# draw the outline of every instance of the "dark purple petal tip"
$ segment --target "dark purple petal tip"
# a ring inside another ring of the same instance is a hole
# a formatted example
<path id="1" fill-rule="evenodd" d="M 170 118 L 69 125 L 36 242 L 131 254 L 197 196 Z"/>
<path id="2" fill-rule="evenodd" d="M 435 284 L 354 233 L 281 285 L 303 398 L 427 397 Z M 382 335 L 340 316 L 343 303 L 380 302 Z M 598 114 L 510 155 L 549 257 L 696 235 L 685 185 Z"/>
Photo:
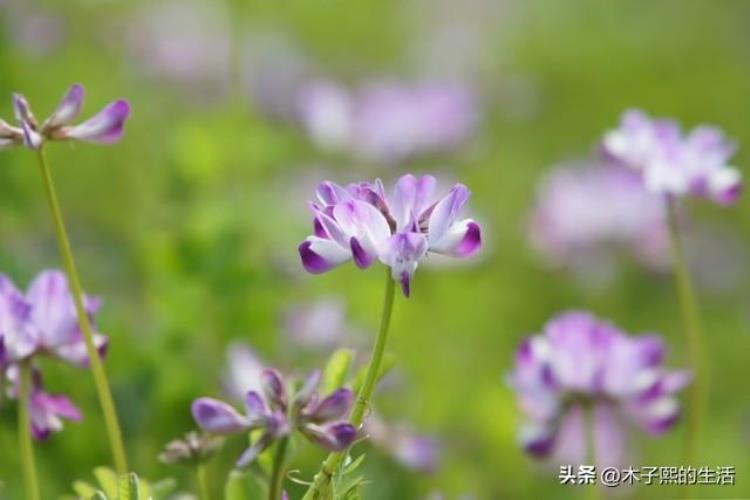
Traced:
<path id="1" fill-rule="evenodd" d="M 374 261 L 374 257 L 368 254 L 368 252 L 363 248 L 355 236 L 350 239 L 350 245 L 354 262 L 361 269 L 365 269 L 369 267 Z"/>
<path id="2" fill-rule="evenodd" d="M 317 254 L 311 249 L 312 243 L 311 241 L 304 241 L 299 245 L 298 249 L 304 269 L 311 274 L 319 274 L 324 273 L 331 269 L 332 265 L 321 256 Z"/>
<path id="3" fill-rule="evenodd" d="M 479 251 L 482 245 L 481 230 L 480 226 L 474 222 L 470 222 L 467 226 L 467 230 L 463 238 L 456 248 L 456 253 L 462 257 L 468 257 L 473 255 Z"/>

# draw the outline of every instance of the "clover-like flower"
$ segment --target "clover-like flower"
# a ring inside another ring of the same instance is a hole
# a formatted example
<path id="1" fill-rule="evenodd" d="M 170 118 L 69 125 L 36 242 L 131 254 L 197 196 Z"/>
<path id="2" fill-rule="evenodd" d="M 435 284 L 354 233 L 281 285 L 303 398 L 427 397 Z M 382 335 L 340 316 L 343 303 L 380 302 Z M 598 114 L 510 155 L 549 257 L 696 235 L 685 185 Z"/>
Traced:
<path id="1" fill-rule="evenodd" d="M 456 184 L 448 194 L 437 201 L 432 199 L 437 179 L 429 175 L 419 177 L 409 174 L 401 177 L 396 183 L 390 196 L 386 196 L 383 185 L 379 179 L 372 183 L 349 184 L 346 188 L 331 182 L 322 182 L 317 189 L 318 203 L 311 202 L 310 206 L 313 213 L 315 234 L 307 238 L 298 248 L 304 268 L 311 273 L 323 273 L 351 259 L 362 269 L 369 267 L 376 259 L 391 268 L 392 277 L 400 283 L 405 296 L 410 296 L 410 283 L 420 261 L 429 251 L 460 258 L 472 256 L 481 248 L 481 228 L 474 219 L 459 219 L 459 214 L 471 194 L 463 184 Z"/>
<path id="2" fill-rule="evenodd" d="M 357 430 L 350 424 L 342 420 L 350 410 L 353 400 L 352 391 L 346 388 L 338 389 L 320 400 L 316 391 L 320 378 L 319 372 L 312 373 L 304 383 L 300 390 L 290 396 L 285 382 L 275 369 L 264 369 L 261 375 L 262 396 L 256 391 L 249 391 L 245 398 L 246 414 L 241 414 L 232 406 L 216 399 L 203 397 L 195 400 L 192 405 L 192 414 L 197 424 L 203 431 L 213 434 L 226 435 L 260 430 L 260 436 L 240 457 L 235 464 L 239 468 L 244 468 L 277 439 L 286 437 L 296 430 L 313 442 L 330 451 L 340 451 L 350 446 L 357 436 Z"/>
<path id="3" fill-rule="evenodd" d="M 40 273 L 31 283 L 26 294 L 22 294 L 8 277 L 0 275 L 0 335 L 3 339 L 6 362 L 12 363 L 36 355 L 48 355 L 82 367 L 87 367 L 89 362 L 83 335 L 80 329 L 73 299 L 69 289 L 66 275 L 60 271 L 48 270 Z M 99 308 L 101 301 L 97 298 L 85 297 L 85 308 L 91 320 Z M 103 334 L 95 333 L 94 342 L 101 357 L 106 353 L 107 339 Z"/>
<path id="4" fill-rule="evenodd" d="M 29 416 L 31 423 L 32 436 L 39 441 L 47 438 L 54 432 L 63 430 L 63 419 L 74 421 L 79 421 L 83 418 L 80 411 L 66 395 L 59 395 L 47 393 L 44 388 L 41 371 L 34 367 L 32 371 L 32 384 L 29 402 Z M 8 367 L 6 373 L 7 378 L 10 382 L 7 393 L 10 398 L 17 399 L 19 395 L 20 385 L 20 373 L 18 365 L 14 364 Z"/>
<path id="5" fill-rule="evenodd" d="M 727 139 L 720 129 L 706 125 L 698 126 L 685 135 L 681 131 L 679 125 L 671 120 L 653 119 L 638 110 L 629 110 L 623 114 L 620 127 L 605 134 L 602 143 L 602 150 L 606 156 L 641 172 L 647 187 L 656 193 L 674 196 L 690 195 L 710 199 L 719 204 L 730 204 L 737 200 L 742 190 L 742 179 L 739 171 L 727 163 L 736 151 L 736 144 Z"/>
<path id="6" fill-rule="evenodd" d="M 668 234 L 665 225 L 664 201 L 662 197 L 647 190 L 639 174 L 620 166 L 594 163 L 590 165 L 564 165 L 556 168 L 543 178 L 539 186 L 536 203 L 530 222 L 530 240 L 534 247 L 548 263 L 558 266 L 591 267 L 591 262 L 610 257 L 613 251 L 624 251 L 651 269 L 662 270 L 670 263 Z"/>
<path id="7" fill-rule="evenodd" d="M 84 98 L 84 88 L 77 84 L 71 87 L 52 114 L 40 123 L 35 118 L 25 97 L 20 94 L 13 94 L 14 113 L 19 126 L 14 126 L 0 119 L 0 149 L 21 145 L 35 150 L 41 148 L 45 140 L 76 140 L 107 144 L 115 142 L 122 136 L 125 122 L 131 109 L 127 101 L 119 99 L 109 104 L 93 117 L 79 124 L 72 124 L 80 114 Z"/>
<path id="8" fill-rule="evenodd" d="M 551 457 L 563 463 L 580 463 L 594 459 L 601 465 L 622 464 L 626 450 L 628 424 L 632 424 L 654 435 L 661 434 L 673 426 L 679 417 L 680 408 L 675 394 L 689 383 L 691 376 L 687 371 L 668 371 L 663 366 L 665 347 L 657 335 L 629 336 L 615 326 L 586 312 L 566 312 L 552 319 L 540 334 L 525 339 L 517 351 L 515 371 L 510 375 L 510 383 L 517 393 L 519 404 L 528 421 L 521 430 L 521 441 L 527 452 L 536 457 Z M 595 457 L 586 457 L 586 449 L 594 450 Z M 586 411 L 591 411 L 593 419 L 587 424 Z M 593 436 L 593 443 L 587 444 L 587 435 Z M 590 433 L 585 432 L 587 425 L 593 426 Z"/>
<path id="9" fill-rule="evenodd" d="M 392 164 L 415 156 L 441 153 L 454 149 L 471 137 L 476 128 L 478 111 L 475 98 L 469 86 L 436 82 L 407 83 L 392 81 L 373 82 L 355 91 L 351 91 L 333 82 L 317 80 L 306 84 L 299 93 L 300 119 L 309 136 L 322 148 L 336 150 L 348 150 L 356 156 L 383 163 Z"/>

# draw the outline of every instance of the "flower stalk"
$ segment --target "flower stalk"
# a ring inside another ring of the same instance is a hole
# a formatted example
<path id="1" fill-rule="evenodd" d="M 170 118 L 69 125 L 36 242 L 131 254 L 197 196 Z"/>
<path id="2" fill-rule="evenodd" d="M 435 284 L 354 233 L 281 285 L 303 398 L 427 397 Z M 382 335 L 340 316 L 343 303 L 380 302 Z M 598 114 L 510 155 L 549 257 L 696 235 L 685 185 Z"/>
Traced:
<path id="1" fill-rule="evenodd" d="M 196 468 L 199 488 L 201 500 L 210 500 L 210 496 L 208 484 L 208 479 L 207 466 L 203 463 L 199 463 Z"/>
<path id="2" fill-rule="evenodd" d="M 282 485 L 285 472 L 285 462 L 289 439 L 288 437 L 282 439 L 278 442 L 273 464 L 272 473 L 269 488 L 269 500 L 279 500 L 281 497 Z"/>
<path id="3" fill-rule="evenodd" d="M 29 415 L 31 388 L 31 365 L 30 360 L 26 359 L 19 364 L 20 372 L 20 389 L 18 416 L 19 448 L 22 466 L 25 496 L 27 500 L 39 500 L 40 496 L 36 470 L 34 461 L 32 439 L 30 413 Z"/>
<path id="4" fill-rule="evenodd" d="M 690 363 L 694 374 L 693 382 L 689 390 L 689 396 L 687 422 L 687 429 L 684 452 L 684 458 L 686 465 L 695 464 L 697 449 L 700 438 L 708 388 L 706 360 L 703 355 L 704 346 L 702 328 L 695 294 L 686 258 L 680 231 L 676 202 L 671 196 L 667 201 L 668 223 L 670 233 L 675 277 L 678 298 Z"/>
<path id="5" fill-rule="evenodd" d="M 350 422 L 354 427 L 359 428 L 363 421 L 379 375 L 388 335 L 394 300 L 395 282 L 392 278 L 390 269 L 386 268 L 386 288 L 380 327 L 373 347 L 372 354 L 364 382 L 358 394 L 354 408 L 350 417 Z M 349 450 L 344 451 L 331 453 L 322 464 L 321 469 L 315 476 L 312 483 L 302 500 L 316 500 L 321 499 L 324 491 Z"/>
<path id="6" fill-rule="evenodd" d="M 50 170 L 42 147 L 38 151 L 38 161 L 40 170 L 44 183 L 45 191 L 54 225 L 60 253 L 70 286 L 71 293 L 73 297 L 78 319 L 83 336 L 101 407 L 104 415 L 105 423 L 116 470 L 120 474 L 126 474 L 128 470 L 127 461 L 120 428 L 107 376 L 95 345 L 91 325 L 85 308 L 82 289 L 71 248 Z"/>

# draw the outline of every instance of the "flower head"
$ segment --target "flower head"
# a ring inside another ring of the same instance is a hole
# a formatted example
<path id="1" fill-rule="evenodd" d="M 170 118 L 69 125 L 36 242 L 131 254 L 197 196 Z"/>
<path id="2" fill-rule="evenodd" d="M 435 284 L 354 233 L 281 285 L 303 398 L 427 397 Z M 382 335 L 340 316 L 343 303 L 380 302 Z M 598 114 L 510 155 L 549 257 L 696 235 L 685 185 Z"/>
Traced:
<path id="1" fill-rule="evenodd" d="M 22 294 L 7 276 L 0 275 L 0 335 L 3 339 L 6 362 L 15 362 L 28 357 L 41 354 L 49 355 L 76 365 L 87 367 L 89 362 L 83 335 L 79 326 L 77 314 L 65 274 L 60 271 L 49 270 L 41 272 L 31 283 L 26 294 Z M 99 299 L 85 296 L 85 305 L 86 311 L 92 321 L 101 304 Z M 101 356 L 106 352 L 107 340 L 105 336 L 95 332 L 94 342 Z"/>
<path id="2" fill-rule="evenodd" d="M 80 410 L 66 396 L 47 393 L 44 389 L 41 372 L 36 368 L 32 369 L 32 384 L 29 402 L 29 417 L 31 421 L 31 428 L 34 438 L 40 440 L 48 438 L 53 433 L 63 429 L 63 419 L 74 421 L 79 421 L 83 418 Z M 7 378 L 11 382 L 8 392 L 9 397 L 15 399 L 19 398 L 20 382 L 20 371 L 18 365 L 14 364 L 7 368 Z"/>
<path id="3" fill-rule="evenodd" d="M 13 126 L 0 119 L 0 148 L 7 148 L 22 144 L 31 149 L 40 149 L 46 140 L 75 140 L 108 144 L 118 141 L 122 136 L 125 122 L 130 112 L 130 107 L 126 100 L 120 100 L 110 103 L 97 114 L 85 121 L 76 125 L 72 124 L 81 112 L 84 98 L 84 88 L 77 84 L 72 86 L 49 117 L 40 123 L 35 118 L 25 97 L 20 94 L 13 94 L 14 113 L 18 126 Z"/>
<path id="4" fill-rule="evenodd" d="M 652 119 L 639 110 L 629 110 L 623 114 L 620 127 L 605 134 L 601 147 L 606 156 L 641 172 L 647 187 L 656 193 L 674 196 L 690 195 L 710 199 L 719 204 L 729 204 L 735 202 L 742 190 L 741 172 L 728 164 L 736 149 L 736 145 L 725 137 L 717 127 L 703 125 L 695 128 L 686 135 L 682 133 L 678 124 L 672 120 Z"/>
<path id="5" fill-rule="evenodd" d="M 438 200 L 432 199 L 437 179 L 429 175 L 419 177 L 409 174 L 401 177 L 396 183 L 390 195 L 386 195 L 382 182 L 351 184 L 345 187 L 327 181 L 320 184 L 317 191 L 318 201 L 309 203 L 314 216 L 314 233 L 298 247 L 304 268 L 311 273 L 323 273 L 351 259 L 363 270 L 378 260 L 391 268 L 392 277 L 400 283 L 405 296 L 410 296 L 410 284 L 419 262 L 429 251 L 461 258 L 475 254 L 481 248 L 481 228 L 473 219 L 459 219 L 460 212 L 470 196 L 469 190 L 463 184 L 456 184 L 446 196 Z"/>
<path id="6" fill-rule="evenodd" d="M 245 397 L 245 413 L 241 414 L 231 405 L 212 398 L 199 398 L 192 403 L 192 414 L 199 427 L 207 433 L 223 435 L 260 430 L 260 437 L 241 455 L 236 464 L 239 468 L 247 466 L 264 450 L 277 439 L 288 436 L 296 430 L 318 445 L 331 451 L 339 451 L 348 447 L 357 436 L 357 431 L 352 425 L 342 420 L 353 404 L 353 395 L 350 389 L 341 388 L 321 399 L 316 391 L 321 375 L 317 372 L 312 373 L 297 392 L 290 393 L 284 380 L 275 369 L 264 369 L 260 376 L 261 392 L 250 390 Z"/>
<path id="7" fill-rule="evenodd" d="M 211 457 L 220 449 L 223 444 L 223 438 L 219 436 L 205 434 L 201 434 L 195 431 L 190 431 L 183 437 L 169 442 L 159 456 L 160 461 L 166 464 L 175 464 L 179 463 L 194 464 L 200 463 Z"/>
<path id="8" fill-rule="evenodd" d="M 586 459 L 585 450 L 594 449 L 599 464 L 614 465 L 622 461 L 625 450 L 627 424 L 633 424 L 651 434 L 660 434 L 669 429 L 678 419 L 680 408 L 675 394 L 689 383 L 691 375 L 684 371 L 668 371 L 663 366 L 665 348 L 660 338 L 654 335 L 630 336 L 613 325 L 601 320 L 586 312 L 566 312 L 552 319 L 540 334 L 525 339 L 516 353 L 516 366 L 509 381 L 517 393 L 519 404 L 528 421 L 521 430 L 521 441 L 527 452 L 536 457 L 552 456 L 565 463 L 581 463 Z M 591 448 L 586 446 L 585 412 L 588 408 L 593 412 L 593 441 Z"/>
<path id="9" fill-rule="evenodd" d="M 581 167 L 575 166 L 563 166 L 555 169 L 543 179 L 539 186 L 536 205 L 530 220 L 530 238 L 533 245 L 548 262 L 555 265 L 572 265 L 591 262 L 591 258 L 609 254 L 611 250 L 625 250 L 650 268 L 661 269 L 669 262 L 669 241 L 664 222 L 664 201 L 661 197 L 646 190 L 640 177 L 635 173 L 619 166 L 594 164 Z"/>
<path id="10" fill-rule="evenodd" d="M 384 163 L 394 163 L 412 157 L 454 149 L 473 134 L 478 115 L 474 96 L 468 86 L 433 82 L 410 84 L 395 82 L 382 82 L 368 85 L 353 92 L 333 82 L 317 80 L 309 83 L 300 92 L 300 118 L 309 136 L 323 148 L 335 150 L 345 149 L 360 157 Z"/>

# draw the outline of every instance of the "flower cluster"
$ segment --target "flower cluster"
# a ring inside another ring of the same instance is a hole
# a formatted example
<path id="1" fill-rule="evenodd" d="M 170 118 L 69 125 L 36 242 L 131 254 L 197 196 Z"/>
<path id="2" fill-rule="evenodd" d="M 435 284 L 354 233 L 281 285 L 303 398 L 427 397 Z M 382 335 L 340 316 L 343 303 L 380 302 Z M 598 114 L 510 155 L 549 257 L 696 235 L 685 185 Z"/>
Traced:
<path id="1" fill-rule="evenodd" d="M 330 451 L 340 451 L 352 444 L 357 435 L 357 430 L 350 424 L 342 420 L 350 410 L 353 402 L 353 394 L 350 389 L 341 388 L 321 399 L 316 390 L 320 380 L 320 372 L 313 372 L 298 391 L 291 393 L 281 375 L 275 369 L 264 369 L 260 374 L 261 393 L 253 390 L 246 393 L 245 400 L 246 414 L 241 414 L 229 404 L 212 398 L 199 398 L 192 403 L 192 414 L 199 427 L 205 432 L 222 435 L 260 431 L 260 436 L 236 461 L 237 468 L 244 468 L 275 441 L 289 436 L 296 430 L 313 442 Z"/>
<path id="2" fill-rule="evenodd" d="M 40 124 L 35 118 L 25 97 L 20 94 L 14 94 L 13 99 L 15 117 L 19 126 L 14 126 L 0 119 L 0 148 L 7 148 L 22 145 L 35 150 L 41 148 L 45 140 L 74 140 L 94 142 L 107 144 L 115 142 L 122 136 L 124 125 L 131 109 L 127 101 L 119 100 L 109 104 L 93 117 L 77 125 L 71 124 L 80 114 L 84 98 L 84 88 L 77 84 L 71 87 L 52 114 Z"/>
<path id="3" fill-rule="evenodd" d="M 299 100 L 301 121 L 311 139 L 323 148 L 337 150 L 346 149 L 363 158 L 386 163 L 394 163 L 414 156 L 450 150 L 463 142 L 473 133 L 477 119 L 477 112 L 473 94 L 468 87 L 462 85 L 433 83 L 409 84 L 386 82 L 370 84 L 354 93 L 331 81 L 319 80 L 310 82 L 301 89 Z"/>
<path id="4" fill-rule="evenodd" d="M 18 363 L 25 360 L 32 360 L 37 356 L 49 356 L 85 368 L 89 363 L 83 338 L 79 327 L 73 300 L 70 293 L 66 276 L 60 271 L 43 271 L 33 281 L 24 295 L 7 276 L 0 275 L 0 361 L 4 374 L 11 382 L 8 393 L 11 398 L 19 398 L 19 376 Z M 38 368 L 34 367 L 30 406 L 33 436 L 40 439 L 62 428 L 60 417 L 80 421 L 81 415 L 78 409 L 64 396 L 47 394 L 44 390 L 41 373 Z M 99 308 L 99 299 L 86 297 L 86 308 L 91 320 Z M 105 355 L 107 338 L 101 334 L 95 334 L 95 343 L 100 354 Z"/>
<path id="5" fill-rule="evenodd" d="M 538 190 L 537 200 L 530 222 L 530 238 L 533 245 L 548 262 L 555 265 L 581 264 L 589 266 L 593 258 L 605 256 L 613 249 L 624 249 L 649 268 L 662 270 L 669 262 L 669 240 L 665 225 L 664 199 L 646 190 L 639 175 L 625 168 L 608 164 L 593 163 L 582 166 L 575 165 L 558 167 L 541 180 Z"/>
<path id="6" fill-rule="evenodd" d="M 540 334 L 524 340 L 517 352 L 515 370 L 510 377 L 510 382 L 517 394 L 520 407 L 529 420 L 522 429 L 521 440 L 527 452 L 536 457 L 551 456 L 565 463 L 582 463 L 587 458 L 586 410 L 593 413 L 592 431 L 593 441 L 588 447 L 594 451 L 598 463 L 611 465 L 622 461 L 625 449 L 627 424 L 631 423 L 652 434 L 659 434 L 670 428 L 679 417 L 679 405 L 674 395 L 689 383 L 691 375 L 684 371 L 668 371 L 663 366 L 665 348 L 659 337 L 654 335 L 630 336 L 615 326 L 586 312 L 566 312 L 552 319 Z"/>
<path id="7" fill-rule="evenodd" d="M 736 145 L 725 137 L 721 130 L 713 126 L 701 125 L 683 135 L 678 124 L 671 120 L 651 118 L 639 110 L 629 110 L 624 113 L 619 128 L 606 133 L 602 141 L 602 150 L 606 156 L 624 165 L 641 172 L 647 187 L 656 193 L 674 196 L 691 195 L 710 199 L 720 204 L 730 204 L 737 200 L 742 188 L 741 174 L 737 169 L 728 165 L 729 160 L 735 153 Z"/>
<path id="8" fill-rule="evenodd" d="M 327 181 L 320 184 L 317 190 L 318 202 L 311 202 L 310 207 L 313 213 L 315 234 L 307 238 L 298 248 L 305 269 L 311 273 L 322 273 L 351 259 L 359 268 L 366 269 L 377 259 L 392 269 L 392 278 L 400 283 L 405 297 L 410 295 L 410 284 L 419 262 L 429 251 L 457 257 L 470 257 L 481 248 L 481 228 L 473 219 L 458 219 L 459 215 L 471 194 L 463 184 L 456 184 L 446 196 L 436 201 L 432 200 L 437 179 L 429 175 L 419 177 L 409 174 L 401 177 L 396 183 L 390 195 L 386 195 L 384 187 L 380 180 L 349 185 L 345 187 Z"/>

